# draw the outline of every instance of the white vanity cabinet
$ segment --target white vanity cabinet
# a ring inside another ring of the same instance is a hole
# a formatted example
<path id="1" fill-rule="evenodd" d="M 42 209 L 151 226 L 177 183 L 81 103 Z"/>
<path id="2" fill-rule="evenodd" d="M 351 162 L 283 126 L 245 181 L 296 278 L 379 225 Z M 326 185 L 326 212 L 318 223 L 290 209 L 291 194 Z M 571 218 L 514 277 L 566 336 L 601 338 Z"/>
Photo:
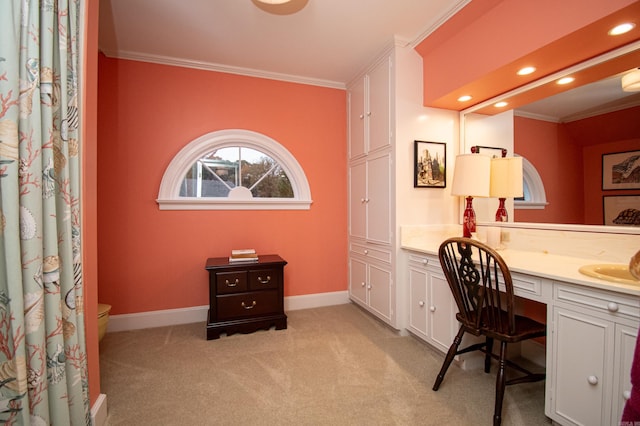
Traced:
<path id="1" fill-rule="evenodd" d="M 408 252 L 409 309 L 409 315 L 408 330 L 441 351 L 447 352 L 457 332 L 459 326 L 455 316 L 457 310 L 447 282 L 439 263 L 439 259 L 435 256 L 430 256 L 418 253 Z"/>
<path id="2" fill-rule="evenodd" d="M 351 299 L 387 323 L 391 323 L 394 311 L 390 295 L 393 287 L 392 270 L 390 263 L 391 254 L 389 250 L 371 248 L 362 244 L 352 244 L 349 256 L 349 293 Z"/>
<path id="3" fill-rule="evenodd" d="M 630 370 L 640 316 L 640 309 L 635 297 L 612 292 L 595 290 L 569 284 L 555 282 L 553 306 L 548 318 L 551 334 L 548 351 L 551 360 L 547 364 L 546 415 L 562 425 L 593 425 L 618 424 L 625 400 L 630 390 Z"/>

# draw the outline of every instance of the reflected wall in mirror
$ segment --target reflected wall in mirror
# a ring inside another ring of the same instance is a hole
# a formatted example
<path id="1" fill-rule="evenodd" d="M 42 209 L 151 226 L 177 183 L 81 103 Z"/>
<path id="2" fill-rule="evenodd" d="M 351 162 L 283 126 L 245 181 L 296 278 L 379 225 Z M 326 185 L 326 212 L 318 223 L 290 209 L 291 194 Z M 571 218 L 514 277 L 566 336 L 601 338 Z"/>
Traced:
<path id="1" fill-rule="evenodd" d="M 516 100 L 534 96 L 527 92 L 546 85 L 555 84 L 555 80 L 568 74 L 583 75 L 593 68 L 617 59 L 614 52 L 586 63 L 553 75 L 528 86 L 464 111 L 461 115 L 462 135 L 461 152 L 468 152 L 473 145 L 504 147 L 512 154 L 524 156 L 535 168 L 543 181 L 548 204 L 544 208 L 530 209 L 515 208 L 512 216 L 515 222 L 593 225 L 604 225 L 603 200 L 605 196 L 620 195 L 640 196 L 640 190 L 602 190 L 602 155 L 640 149 L 640 92 L 626 92 L 622 90 L 621 77 L 636 68 L 629 68 L 629 61 L 620 62 L 618 68 L 598 80 L 525 105 L 518 105 L 515 109 L 496 114 L 494 104 L 501 100 Z M 479 222 L 493 221 L 491 212 L 497 200 L 489 199 L 475 207 Z M 637 56 L 640 52 L 640 43 L 620 50 L 625 55 L 635 55 L 632 60 L 636 67 L 640 66 Z M 639 226 L 629 232 L 640 232 Z M 635 170 L 636 176 L 640 176 L 640 170 Z"/>

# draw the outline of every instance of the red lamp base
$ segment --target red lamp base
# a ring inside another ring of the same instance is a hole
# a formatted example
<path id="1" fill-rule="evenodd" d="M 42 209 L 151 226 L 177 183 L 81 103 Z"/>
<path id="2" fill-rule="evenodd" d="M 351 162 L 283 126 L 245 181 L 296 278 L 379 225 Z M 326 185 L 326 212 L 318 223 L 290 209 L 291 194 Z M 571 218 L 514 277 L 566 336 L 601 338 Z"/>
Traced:
<path id="1" fill-rule="evenodd" d="M 474 209 L 473 211 L 472 203 L 473 197 L 470 196 L 466 198 L 466 206 L 463 217 L 463 237 L 467 238 L 471 238 L 472 233 L 476 233 L 476 217 Z"/>
<path id="2" fill-rule="evenodd" d="M 505 202 L 506 198 L 499 198 L 499 206 L 496 212 L 495 217 L 495 221 L 500 222 L 507 222 L 508 220 L 508 214 L 507 210 L 505 206 Z"/>

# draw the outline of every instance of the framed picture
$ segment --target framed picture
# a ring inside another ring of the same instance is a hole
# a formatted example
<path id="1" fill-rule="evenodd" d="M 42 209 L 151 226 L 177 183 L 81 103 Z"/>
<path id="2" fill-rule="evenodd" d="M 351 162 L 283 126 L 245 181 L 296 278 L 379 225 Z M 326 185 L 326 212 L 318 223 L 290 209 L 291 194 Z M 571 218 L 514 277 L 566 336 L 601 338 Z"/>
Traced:
<path id="1" fill-rule="evenodd" d="M 621 195 L 617 196 L 603 196 L 604 225 L 631 226 L 640 226 L 640 195 Z"/>
<path id="2" fill-rule="evenodd" d="M 627 189 L 640 189 L 640 150 L 605 154 L 602 155 L 602 190 Z"/>
<path id="3" fill-rule="evenodd" d="M 419 141 L 415 141 L 414 156 L 414 187 L 427 188 L 446 188 L 446 144 L 438 142 Z"/>

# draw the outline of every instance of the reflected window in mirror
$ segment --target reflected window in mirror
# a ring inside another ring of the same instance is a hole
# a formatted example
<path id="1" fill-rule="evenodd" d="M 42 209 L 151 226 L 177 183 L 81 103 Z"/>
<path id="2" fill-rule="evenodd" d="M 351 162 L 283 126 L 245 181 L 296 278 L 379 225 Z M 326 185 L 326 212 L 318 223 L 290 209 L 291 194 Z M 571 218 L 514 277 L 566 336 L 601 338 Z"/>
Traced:
<path id="1" fill-rule="evenodd" d="M 543 182 L 537 170 L 533 164 L 524 157 L 523 157 L 523 189 L 524 195 L 523 197 L 514 199 L 514 209 L 544 209 L 548 204 L 546 198 L 546 194 Z"/>

